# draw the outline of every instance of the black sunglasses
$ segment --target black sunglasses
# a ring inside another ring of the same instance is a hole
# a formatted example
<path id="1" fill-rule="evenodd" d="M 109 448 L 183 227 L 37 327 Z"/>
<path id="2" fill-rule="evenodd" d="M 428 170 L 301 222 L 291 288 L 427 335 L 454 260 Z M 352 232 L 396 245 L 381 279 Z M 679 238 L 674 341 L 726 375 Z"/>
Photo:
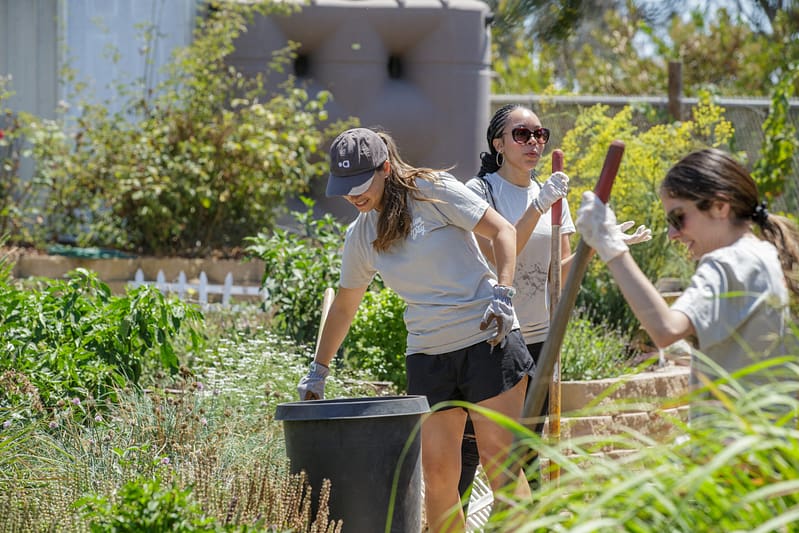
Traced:
<path id="1" fill-rule="evenodd" d="M 668 212 L 666 216 L 668 224 L 677 231 L 681 231 L 683 229 L 684 225 L 685 214 L 681 208 L 675 208 Z"/>
<path id="2" fill-rule="evenodd" d="M 550 130 L 546 128 L 541 127 L 531 130 L 526 127 L 516 127 L 511 130 L 512 139 L 517 143 L 522 144 L 526 144 L 530 141 L 531 137 L 541 144 L 546 144 L 550 137 Z"/>

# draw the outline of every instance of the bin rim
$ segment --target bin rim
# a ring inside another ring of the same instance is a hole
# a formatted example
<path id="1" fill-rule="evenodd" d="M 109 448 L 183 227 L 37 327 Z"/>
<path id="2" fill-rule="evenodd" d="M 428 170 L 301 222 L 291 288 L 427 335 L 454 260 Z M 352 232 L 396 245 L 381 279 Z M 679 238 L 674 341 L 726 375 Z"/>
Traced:
<path id="1" fill-rule="evenodd" d="M 430 409 L 426 396 L 420 395 L 398 395 L 396 396 L 384 396 L 328 399 L 291 402 L 279 404 L 276 409 L 275 420 L 292 421 L 330 420 L 373 418 L 426 414 Z"/>

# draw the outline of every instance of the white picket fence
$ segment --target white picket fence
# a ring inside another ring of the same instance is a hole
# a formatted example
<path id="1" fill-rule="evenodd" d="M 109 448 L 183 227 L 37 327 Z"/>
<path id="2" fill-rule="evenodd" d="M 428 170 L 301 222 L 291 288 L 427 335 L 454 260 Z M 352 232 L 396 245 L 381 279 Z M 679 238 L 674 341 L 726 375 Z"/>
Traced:
<path id="1" fill-rule="evenodd" d="M 143 269 L 137 269 L 133 280 L 129 282 L 131 286 L 136 287 L 143 285 L 153 285 L 165 294 L 171 293 L 176 294 L 182 300 L 197 302 L 204 307 L 209 307 L 209 295 L 221 295 L 220 305 L 224 307 L 230 306 L 232 296 L 257 296 L 263 299 L 264 295 L 263 290 L 257 286 L 249 286 L 235 285 L 232 273 L 227 273 L 223 284 L 209 284 L 207 275 L 204 271 L 200 272 L 197 283 L 189 283 L 184 272 L 180 271 L 177 282 L 167 282 L 163 270 L 159 270 L 155 281 L 145 281 Z"/>

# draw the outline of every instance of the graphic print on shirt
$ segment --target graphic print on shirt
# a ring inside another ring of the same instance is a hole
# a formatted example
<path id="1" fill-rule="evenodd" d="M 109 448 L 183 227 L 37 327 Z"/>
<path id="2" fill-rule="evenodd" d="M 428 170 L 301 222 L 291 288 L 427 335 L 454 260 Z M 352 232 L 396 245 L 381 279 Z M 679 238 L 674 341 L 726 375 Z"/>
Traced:
<path id="1" fill-rule="evenodd" d="M 413 219 L 410 231 L 410 239 L 415 240 L 419 237 L 424 236 L 425 232 L 424 223 L 423 219 L 419 215 Z"/>
<path id="2" fill-rule="evenodd" d="M 523 266 L 525 268 L 517 267 L 517 289 L 523 294 L 537 295 L 538 293 L 544 294 L 546 290 L 546 283 L 548 275 L 547 269 L 540 263 L 536 263 L 531 267 Z"/>

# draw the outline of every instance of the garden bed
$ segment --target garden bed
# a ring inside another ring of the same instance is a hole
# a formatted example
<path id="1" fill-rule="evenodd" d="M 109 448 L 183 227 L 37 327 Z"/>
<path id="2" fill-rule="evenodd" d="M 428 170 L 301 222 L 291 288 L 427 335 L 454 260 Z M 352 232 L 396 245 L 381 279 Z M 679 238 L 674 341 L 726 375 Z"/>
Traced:
<path id="1" fill-rule="evenodd" d="M 42 277 L 57 279 L 61 278 L 68 272 L 78 268 L 84 268 L 96 272 L 101 280 L 108 284 L 114 294 L 122 294 L 129 283 L 133 281 L 137 271 L 141 268 L 145 281 L 155 281 L 161 271 L 166 282 L 176 282 L 183 271 L 189 283 L 197 281 L 203 271 L 211 284 L 223 284 L 228 273 L 232 274 L 234 285 L 249 287 L 259 287 L 264 271 L 264 262 L 258 259 L 247 260 L 215 259 L 159 258 L 151 257 L 115 258 L 99 259 L 23 252 L 9 252 L 8 257 L 13 266 L 12 276 L 19 279 Z"/>

